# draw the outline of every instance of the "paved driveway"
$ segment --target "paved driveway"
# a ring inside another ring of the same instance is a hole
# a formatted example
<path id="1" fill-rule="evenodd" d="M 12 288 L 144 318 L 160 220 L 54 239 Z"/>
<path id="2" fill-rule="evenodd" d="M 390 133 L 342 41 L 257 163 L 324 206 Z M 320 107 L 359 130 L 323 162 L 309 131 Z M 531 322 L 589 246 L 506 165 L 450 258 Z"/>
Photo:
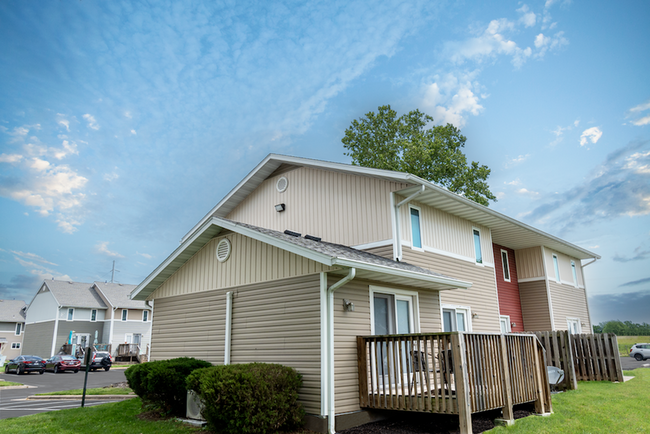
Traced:
<path id="1" fill-rule="evenodd" d="M 79 407 L 81 401 L 47 400 L 40 400 L 34 401 L 26 400 L 27 397 L 38 393 L 77 389 L 83 389 L 84 371 L 75 374 L 70 372 L 55 374 L 47 372 L 42 375 L 34 373 L 26 375 L 21 375 L 0 373 L 0 380 L 20 383 L 33 387 L 26 389 L 8 389 L 0 390 L 0 419 L 15 417 L 55 410 Z M 93 388 L 102 387 L 125 381 L 124 369 L 112 369 L 107 372 L 103 371 L 89 372 L 87 388 Z M 85 406 L 95 405 L 111 401 L 86 400 Z"/>
<path id="2" fill-rule="evenodd" d="M 646 368 L 650 367 L 650 359 L 646 359 L 645 361 L 637 361 L 633 358 L 628 356 L 621 356 L 621 366 L 623 370 L 631 370 L 644 367 Z"/>

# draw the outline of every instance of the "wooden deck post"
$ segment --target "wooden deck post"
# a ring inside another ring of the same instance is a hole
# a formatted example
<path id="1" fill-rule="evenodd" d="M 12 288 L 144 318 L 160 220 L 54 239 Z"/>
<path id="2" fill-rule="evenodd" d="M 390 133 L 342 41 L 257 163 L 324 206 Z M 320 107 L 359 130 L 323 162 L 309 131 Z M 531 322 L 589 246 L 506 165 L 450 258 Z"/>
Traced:
<path id="1" fill-rule="evenodd" d="M 577 380 L 574 361 L 571 337 L 569 331 L 564 331 L 563 336 L 565 337 L 566 347 L 564 351 L 564 355 L 566 364 L 565 382 L 568 386 L 569 390 L 577 390 Z"/>
<path id="2" fill-rule="evenodd" d="M 617 337 L 614 333 L 611 336 L 612 341 L 612 345 L 615 357 L 614 356 L 614 361 L 615 365 L 617 381 L 622 382 L 624 381 L 621 365 L 620 360 L 619 350 L 618 348 Z"/>
<path id="3" fill-rule="evenodd" d="M 367 359 L 366 344 L 363 337 L 357 336 L 357 357 L 359 384 L 359 400 L 361 408 L 368 406 L 368 397 L 369 399 L 368 384 Z"/>
<path id="4" fill-rule="evenodd" d="M 513 404 L 509 364 L 506 337 L 503 333 L 500 336 L 500 344 L 499 349 L 501 370 L 502 388 L 504 405 L 503 410 L 503 423 L 506 425 L 511 425 L 514 423 Z"/>
<path id="5" fill-rule="evenodd" d="M 454 332 L 451 336 L 452 350 L 454 371 L 458 409 L 460 428 L 460 434 L 472 434 L 471 406 L 470 402 L 466 353 L 466 346 L 464 336 L 462 332 Z"/>

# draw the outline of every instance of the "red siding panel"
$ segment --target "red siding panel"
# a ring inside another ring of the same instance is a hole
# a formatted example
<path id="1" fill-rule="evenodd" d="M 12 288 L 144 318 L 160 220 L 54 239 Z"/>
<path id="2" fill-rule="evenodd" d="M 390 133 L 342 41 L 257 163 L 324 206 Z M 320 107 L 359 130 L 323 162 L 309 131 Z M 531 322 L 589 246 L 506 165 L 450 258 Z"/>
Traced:
<path id="1" fill-rule="evenodd" d="M 524 326 L 520 299 L 520 295 L 516 269 L 515 254 L 514 250 L 493 243 L 493 248 L 495 264 L 495 269 L 499 302 L 500 315 L 509 315 L 511 323 L 517 324 L 512 327 L 512 332 L 524 332 Z M 501 250 L 507 251 L 510 276 L 510 282 L 506 281 L 504 278 Z"/>

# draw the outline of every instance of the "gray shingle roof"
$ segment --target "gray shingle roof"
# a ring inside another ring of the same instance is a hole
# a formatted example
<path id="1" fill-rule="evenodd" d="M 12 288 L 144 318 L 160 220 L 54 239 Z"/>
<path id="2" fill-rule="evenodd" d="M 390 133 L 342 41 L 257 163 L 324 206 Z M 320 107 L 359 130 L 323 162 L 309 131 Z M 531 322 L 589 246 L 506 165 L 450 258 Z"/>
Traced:
<path id="1" fill-rule="evenodd" d="M 93 282 L 107 298 L 110 303 L 116 308 L 135 309 L 143 309 L 148 308 L 144 301 L 130 299 L 129 294 L 137 287 L 135 285 L 111 283 L 97 282 Z"/>
<path id="2" fill-rule="evenodd" d="M 46 280 L 45 283 L 61 306 L 68 307 L 93 308 L 102 309 L 106 309 L 107 306 L 93 288 L 91 283 L 87 283 L 51 280 Z"/>
<path id="3" fill-rule="evenodd" d="M 24 322 L 25 318 L 23 308 L 27 304 L 22 300 L 0 300 L 0 322 Z"/>

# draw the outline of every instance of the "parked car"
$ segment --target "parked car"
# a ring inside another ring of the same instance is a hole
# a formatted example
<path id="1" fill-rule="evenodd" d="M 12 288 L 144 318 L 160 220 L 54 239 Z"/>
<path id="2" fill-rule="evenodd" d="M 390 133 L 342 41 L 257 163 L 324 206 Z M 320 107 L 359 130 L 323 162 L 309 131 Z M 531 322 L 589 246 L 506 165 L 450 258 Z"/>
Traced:
<path id="1" fill-rule="evenodd" d="M 76 374 L 80 369 L 81 365 L 81 361 L 70 355 L 56 355 L 46 361 L 45 370 L 48 371 L 52 371 L 55 373 L 68 371 L 72 371 Z"/>
<path id="2" fill-rule="evenodd" d="M 103 351 L 95 351 L 93 354 L 91 363 L 90 368 L 93 372 L 99 369 L 103 369 L 108 372 L 112 364 L 112 358 L 109 352 Z M 85 370 L 85 365 L 81 367 Z"/>
<path id="3" fill-rule="evenodd" d="M 19 375 L 26 373 L 35 372 L 39 372 L 39 374 L 43 374 L 45 369 L 45 360 L 37 356 L 26 355 L 22 355 L 6 363 L 5 368 L 5 373 L 12 371 Z"/>
<path id="4" fill-rule="evenodd" d="M 634 358 L 638 361 L 642 361 L 646 359 L 650 359 L 650 344 L 646 343 L 635 343 L 630 349 L 629 355 Z"/>

